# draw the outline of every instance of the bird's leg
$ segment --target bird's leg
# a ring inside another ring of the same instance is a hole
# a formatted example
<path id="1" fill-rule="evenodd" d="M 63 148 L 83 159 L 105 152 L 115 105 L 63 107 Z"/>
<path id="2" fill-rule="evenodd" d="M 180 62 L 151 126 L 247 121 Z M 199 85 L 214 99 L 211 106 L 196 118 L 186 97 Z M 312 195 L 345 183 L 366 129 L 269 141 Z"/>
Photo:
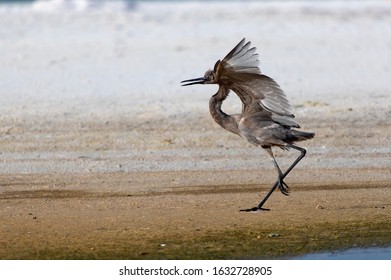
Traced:
<path id="1" fill-rule="evenodd" d="M 285 172 L 286 173 L 282 174 L 282 179 L 284 179 L 289 173 L 297 164 L 306 154 L 306 150 L 304 148 L 300 147 L 290 144 L 287 145 L 288 148 L 292 148 L 297 150 L 300 151 L 300 155 L 299 156 Z"/>
<path id="2" fill-rule="evenodd" d="M 277 180 L 278 186 L 282 194 L 287 195 L 289 195 L 290 189 L 288 185 L 283 181 L 283 178 L 287 175 L 283 176 L 284 175 L 281 170 L 276 160 L 270 147 L 266 149 L 265 149 L 268 155 L 272 161 L 278 174 L 278 178 Z"/>
<path id="3" fill-rule="evenodd" d="M 285 172 L 279 177 L 282 181 L 289 173 L 305 155 L 307 151 L 303 148 L 290 144 L 287 145 L 288 148 L 292 148 L 300 151 L 300 155 Z M 277 187 L 280 183 L 280 180 L 277 180 L 271 189 L 267 194 L 257 206 L 249 209 L 244 209 L 239 211 L 244 211 L 248 212 L 252 211 L 269 210 L 271 209 L 263 208 L 262 207 L 267 200 Z"/>

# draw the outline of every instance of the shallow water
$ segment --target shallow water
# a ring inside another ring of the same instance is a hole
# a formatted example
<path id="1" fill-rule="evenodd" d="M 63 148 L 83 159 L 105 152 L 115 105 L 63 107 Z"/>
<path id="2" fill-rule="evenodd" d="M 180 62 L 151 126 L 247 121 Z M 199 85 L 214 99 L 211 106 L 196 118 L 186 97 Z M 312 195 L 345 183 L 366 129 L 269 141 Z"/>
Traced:
<path id="1" fill-rule="evenodd" d="M 354 248 L 342 251 L 315 253 L 309 254 L 295 258 L 293 259 L 306 260 L 391 260 L 391 247 L 386 247 L 382 248 L 376 247 L 371 247 L 369 248 Z"/>

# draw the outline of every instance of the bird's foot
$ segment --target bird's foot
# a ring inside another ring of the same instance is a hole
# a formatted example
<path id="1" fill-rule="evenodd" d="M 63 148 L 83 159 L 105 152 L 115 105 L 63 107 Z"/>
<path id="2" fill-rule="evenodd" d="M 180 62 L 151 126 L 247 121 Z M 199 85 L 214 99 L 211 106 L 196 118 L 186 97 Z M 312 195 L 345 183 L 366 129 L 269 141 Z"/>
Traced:
<path id="1" fill-rule="evenodd" d="M 288 185 L 281 179 L 279 179 L 279 183 L 278 186 L 282 194 L 286 195 L 288 196 L 290 192 L 290 189 Z"/>
<path id="2" fill-rule="evenodd" d="M 258 207 L 255 207 L 247 209 L 240 209 L 240 211 L 245 212 L 249 212 L 264 211 L 270 211 L 270 209 L 260 207 L 256 206 Z"/>

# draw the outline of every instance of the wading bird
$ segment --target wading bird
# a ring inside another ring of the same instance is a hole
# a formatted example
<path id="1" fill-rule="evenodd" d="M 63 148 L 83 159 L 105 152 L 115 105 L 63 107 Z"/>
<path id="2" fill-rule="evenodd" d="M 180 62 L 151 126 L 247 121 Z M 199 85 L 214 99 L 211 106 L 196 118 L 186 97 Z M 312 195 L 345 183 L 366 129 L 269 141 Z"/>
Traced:
<path id="1" fill-rule="evenodd" d="M 270 210 L 262 207 L 277 186 L 284 195 L 288 195 L 290 190 L 284 179 L 288 174 L 305 155 L 307 150 L 293 143 L 313 138 L 315 133 L 299 131 L 291 128 L 299 128 L 298 124 L 293 120 L 295 116 L 291 113 L 291 107 L 284 93 L 278 84 L 271 78 L 261 73 L 259 66 L 258 54 L 255 47 L 250 48 L 251 43 L 242 39 L 231 52 L 226 55 L 224 59 L 216 62 L 213 70 L 208 70 L 203 77 L 181 81 L 183 87 L 196 84 L 217 84 L 219 88 L 216 94 L 212 96 L 209 102 L 210 113 L 214 120 L 223 128 L 242 137 L 252 144 L 263 148 L 272 161 L 278 174 L 278 179 L 262 201 L 256 207 L 240 210 L 247 211 Z M 283 174 L 272 152 L 272 147 L 278 147 L 284 150 L 294 149 L 299 151 L 300 155 Z M 230 90 L 235 91 L 242 103 L 242 114 L 229 115 L 222 111 L 221 107 L 223 102 L 228 96 Z"/>

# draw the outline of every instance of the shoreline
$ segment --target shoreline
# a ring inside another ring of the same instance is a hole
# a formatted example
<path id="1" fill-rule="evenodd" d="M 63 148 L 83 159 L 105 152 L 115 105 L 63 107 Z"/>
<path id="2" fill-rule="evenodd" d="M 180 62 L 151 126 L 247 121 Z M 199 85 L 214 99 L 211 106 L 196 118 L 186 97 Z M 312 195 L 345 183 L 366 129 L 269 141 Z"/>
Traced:
<path id="1" fill-rule="evenodd" d="M 3 136 L 2 169 L 0 176 L 0 233 L 2 237 L 0 259 L 196 259 L 287 258 L 307 253 L 361 246 L 387 246 L 391 244 L 391 198 L 389 147 L 384 145 L 391 136 L 386 121 L 369 114 L 363 127 L 360 111 L 346 111 L 343 122 L 333 123 L 332 115 L 324 114 L 322 121 L 312 122 L 308 117 L 303 123 L 312 123 L 318 138 L 305 144 L 309 153 L 286 179 L 293 192 L 288 198 L 276 191 L 264 206 L 272 210 L 259 213 L 245 213 L 238 210 L 255 206 L 268 191 L 275 179 L 275 171 L 266 156 L 240 139 L 218 128 L 207 115 L 195 119 L 181 120 L 167 118 L 157 122 L 130 123 L 139 129 L 126 129 L 122 123 L 113 122 L 109 127 L 105 122 L 83 119 L 83 131 L 74 130 L 74 122 L 62 123 L 60 132 L 56 120 L 39 129 L 29 126 L 34 119 L 24 120 Z M 275 151 L 283 169 L 294 159 L 295 153 Z M 375 112 L 379 115 L 386 113 L 385 109 Z M 31 141 L 47 135 L 42 141 Z M 315 119 L 322 118 L 319 112 Z M 134 146 L 128 143 L 131 138 Z"/>
<path id="2" fill-rule="evenodd" d="M 307 117 L 303 123 L 313 123 L 312 127 L 318 136 L 304 145 L 309 148 L 307 155 L 286 179 L 293 192 L 287 197 L 276 191 L 264 206 L 272 210 L 258 213 L 245 213 L 238 210 L 255 206 L 264 196 L 275 179 L 275 171 L 266 156 L 240 139 L 218 128 L 207 115 L 194 119 L 180 120 L 167 118 L 157 122 L 130 123 L 136 130 L 127 129 L 122 123 L 112 122 L 109 127 L 105 122 L 83 119 L 83 131 L 74 130 L 74 121 L 61 123 L 62 130 L 57 133 L 57 121 L 50 122 L 41 130 L 29 125 L 35 119 L 27 119 L 3 136 L 2 171 L 0 175 L 0 235 L 0 259 L 221 259 L 266 258 L 284 259 L 308 253 L 368 246 L 389 246 L 391 242 L 391 186 L 390 161 L 387 156 L 389 148 L 384 145 L 390 137 L 386 122 L 375 115 L 366 118 L 367 125 L 363 127 L 360 112 L 347 110 L 342 123 L 333 123 L 331 115 L 325 113 L 322 121 L 313 122 Z M 275 151 L 282 168 L 294 160 L 295 153 Z M 43 136 L 49 136 L 38 142 L 30 142 Z M 385 109 L 376 111 L 378 115 L 385 113 Z M 132 139 L 134 146 L 130 145 L 125 139 Z M 322 113 L 317 113 L 315 120 L 321 118 Z"/>
<path id="3" fill-rule="evenodd" d="M 363 181 L 361 186 L 340 184 L 328 189 L 315 187 L 310 189 L 293 187 L 292 193 L 288 198 L 276 191 L 271 197 L 266 206 L 272 210 L 252 213 L 239 212 L 239 209 L 249 207 L 258 202 L 266 192 L 266 187 L 256 193 L 255 186 L 237 186 L 237 190 L 229 186 L 221 186 L 216 190 L 196 187 L 178 191 L 173 190 L 160 193 L 136 194 L 113 192 L 96 193 L 77 190 L 38 190 L 26 192 L 0 192 L 0 200 L 3 206 L 1 213 L 1 228 L 2 234 L 0 259 L 239 259 L 248 258 L 262 259 L 269 258 L 284 259 L 310 253 L 359 247 L 391 245 L 391 204 L 389 200 L 391 189 L 389 183 L 371 184 L 367 187 Z M 95 183 L 80 180 L 79 184 L 85 186 Z M 68 180 L 67 176 L 63 176 L 64 183 Z"/>

